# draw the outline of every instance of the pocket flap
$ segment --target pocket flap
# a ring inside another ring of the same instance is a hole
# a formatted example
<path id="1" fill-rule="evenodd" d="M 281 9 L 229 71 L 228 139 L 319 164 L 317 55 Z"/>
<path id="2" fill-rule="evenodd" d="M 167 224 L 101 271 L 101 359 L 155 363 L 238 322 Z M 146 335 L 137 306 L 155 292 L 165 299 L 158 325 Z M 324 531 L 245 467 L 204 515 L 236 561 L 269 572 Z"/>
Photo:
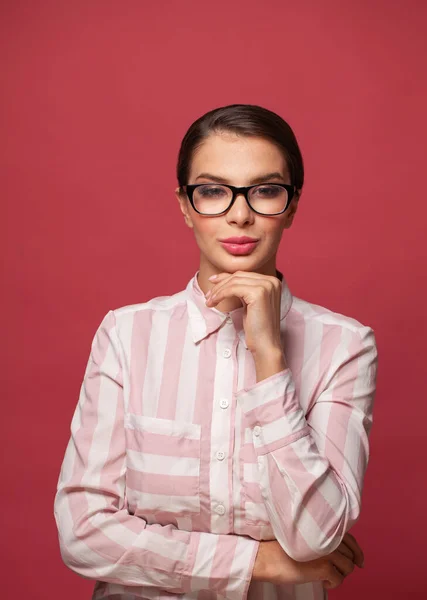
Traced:
<path id="1" fill-rule="evenodd" d="M 133 413 L 127 413 L 125 416 L 125 427 L 151 433 L 180 437 L 184 437 L 189 439 L 200 440 L 201 434 L 201 426 L 197 424 L 160 418 L 137 415 Z"/>

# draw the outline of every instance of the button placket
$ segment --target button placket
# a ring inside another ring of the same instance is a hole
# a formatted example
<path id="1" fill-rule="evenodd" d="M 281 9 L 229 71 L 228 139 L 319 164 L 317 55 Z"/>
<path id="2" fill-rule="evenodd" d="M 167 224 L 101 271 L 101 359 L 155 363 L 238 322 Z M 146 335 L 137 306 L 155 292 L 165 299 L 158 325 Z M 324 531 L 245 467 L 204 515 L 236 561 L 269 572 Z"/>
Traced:
<path id="1" fill-rule="evenodd" d="M 235 362 L 236 334 L 231 324 L 220 330 L 217 349 L 218 363 L 218 368 L 221 372 L 215 392 L 216 396 L 213 411 L 213 416 L 211 446 L 211 508 L 214 515 L 212 525 L 214 533 L 229 533 L 230 527 L 228 516 L 234 510 L 229 503 L 228 492 L 225 486 L 229 476 L 229 469 L 231 468 L 229 452 L 225 452 L 229 447 L 231 431 L 231 413 L 227 410 L 231 405 L 231 397 L 233 390 L 234 371 L 237 367 Z M 225 321 L 232 324 L 233 320 L 228 316 Z"/>

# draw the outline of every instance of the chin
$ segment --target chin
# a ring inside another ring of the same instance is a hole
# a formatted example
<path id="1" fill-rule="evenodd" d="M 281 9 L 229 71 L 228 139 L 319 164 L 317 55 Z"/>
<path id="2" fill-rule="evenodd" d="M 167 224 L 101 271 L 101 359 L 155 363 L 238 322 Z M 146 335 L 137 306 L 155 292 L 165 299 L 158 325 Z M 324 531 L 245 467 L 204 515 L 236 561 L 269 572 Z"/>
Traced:
<path id="1" fill-rule="evenodd" d="M 255 271 L 261 267 L 262 263 L 258 260 L 253 260 L 253 258 L 249 256 L 241 256 L 231 257 L 231 255 L 228 260 L 220 262 L 224 266 L 222 271 L 232 273 L 239 270 L 244 271 Z"/>

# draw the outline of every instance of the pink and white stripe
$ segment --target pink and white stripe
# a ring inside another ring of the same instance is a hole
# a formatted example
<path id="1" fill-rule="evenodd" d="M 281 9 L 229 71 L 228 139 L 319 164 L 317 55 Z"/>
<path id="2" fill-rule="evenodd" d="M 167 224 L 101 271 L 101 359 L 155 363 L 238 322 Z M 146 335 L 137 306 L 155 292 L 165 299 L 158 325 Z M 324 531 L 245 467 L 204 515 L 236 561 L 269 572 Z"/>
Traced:
<path id="1" fill-rule="evenodd" d="M 288 368 L 257 383 L 253 359 L 245 343 L 241 308 L 227 314 L 207 307 L 195 273 L 183 292 L 112 310 L 105 315 L 94 336 L 58 484 L 54 507 L 63 561 L 78 574 L 96 581 L 93 598 L 232 600 L 318 600 L 328 597 L 320 582 L 279 586 L 250 580 L 260 540 L 277 539 L 286 553 L 299 562 L 330 554 L 359 517 L 364 477 L 369 459 L 368 438 L 372 423 L 378 359 L 374 331 L 355 320 L 293 296 L 282 275 L 281 334 Z"/>

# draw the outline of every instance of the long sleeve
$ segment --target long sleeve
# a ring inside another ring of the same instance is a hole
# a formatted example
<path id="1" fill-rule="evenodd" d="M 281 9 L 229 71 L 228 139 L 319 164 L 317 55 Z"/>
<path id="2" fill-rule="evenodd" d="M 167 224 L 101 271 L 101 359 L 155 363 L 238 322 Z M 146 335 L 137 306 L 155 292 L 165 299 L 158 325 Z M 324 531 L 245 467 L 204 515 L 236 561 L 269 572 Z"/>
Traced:
<path id="1" fill-rule="evenodd" d="M 291 369 L 286 369 L 240 391 L 235 395 L 241 404 L 249 437 L 253 440 L 257 461 L 256 471 L 263 499 L 275 536 L 287 554 L 299 561 L 308 561 L 330 553 L 338 547 L 343 537 L 359 517 L 364 476 L 369 458 L 368 436 L 371 427 L 377 371 L 377 351 L 373 329 L 361 326 L 356 330 L 345 329 L 315 401 L 305 415 L 299 402 Z"/>
<path id="2" fill-rule="evenodd" d="M 86 578 L 127 586 L 146 586 L 171 593 L 180 594 L 202 590 L 213 590 L 232 600 L 242 600 L 246 598 L 259 542 L 248 537 L 242 536 L 182 531 L 171 525 L 147 524 L 145 520 L 129 513 L 127 509 L 125 480 L 126 476 L 126 446 L 124 424 L 123 357 L 114 311 L 109 311 L 102 321 L 94 337 L 76 409 L 71 424 L 71 435 L 65 454 L 59 478 L 54 508 L 62 557 L 68 567 Z"/>

